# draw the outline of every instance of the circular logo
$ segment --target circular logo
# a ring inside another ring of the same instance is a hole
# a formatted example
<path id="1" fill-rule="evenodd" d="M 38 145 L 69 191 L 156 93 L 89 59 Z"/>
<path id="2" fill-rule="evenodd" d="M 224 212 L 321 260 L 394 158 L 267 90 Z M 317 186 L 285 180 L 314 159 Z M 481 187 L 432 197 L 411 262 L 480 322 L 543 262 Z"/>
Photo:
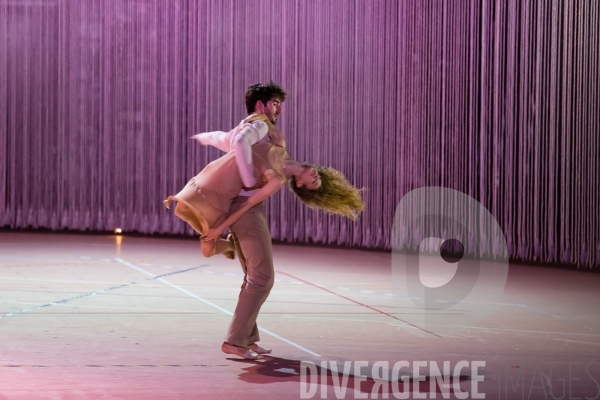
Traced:
<path id="1" fill-rule="evenodd" d="M 502 294 L 508 274 L 508 255 L 505 237 L 497 221 L 484 206 L 470 196 L 452 189 L 440 187 L 425 187 L 411 191 L 403 197 L 396 209 L 392 234 L 392 281 L 394 293 L 395 316 L 405 323 L 404 328 L 412 334 L 422 337 L 445 337 L 457 335 L 476 325 L 490 312 Z"/>

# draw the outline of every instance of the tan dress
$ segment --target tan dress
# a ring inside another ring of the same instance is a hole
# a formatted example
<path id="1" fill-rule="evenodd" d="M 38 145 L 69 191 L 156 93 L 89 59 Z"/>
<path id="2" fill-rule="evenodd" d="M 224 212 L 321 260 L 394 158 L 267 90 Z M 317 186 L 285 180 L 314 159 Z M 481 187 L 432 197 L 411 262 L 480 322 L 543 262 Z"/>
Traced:
<path id="1" fill-rule="evenodd" d="M 221 224 L 227 217 L 233 199 L 237 197 L 243 186 L 238 170 L 235 158 L 235 152 L 231 151 L 222 157 L 208 164 L 200 173 L 190 180 L 187 184 L 178 194 L 169 197 L 163 202 L 168 209 L 172 201 L 179 202 L 174 212 L 177 216 L 185 221 L 202 236 L 209 230 Z M 268 143 L 259 143 L 252 146 L 252 153 L 255 177 L 257 182 L 263 182 L 263 174 L 266 170 L 271 169 L 283 176 L 283 169 L 284 163 L 288 156 L 284 148 Z"/>

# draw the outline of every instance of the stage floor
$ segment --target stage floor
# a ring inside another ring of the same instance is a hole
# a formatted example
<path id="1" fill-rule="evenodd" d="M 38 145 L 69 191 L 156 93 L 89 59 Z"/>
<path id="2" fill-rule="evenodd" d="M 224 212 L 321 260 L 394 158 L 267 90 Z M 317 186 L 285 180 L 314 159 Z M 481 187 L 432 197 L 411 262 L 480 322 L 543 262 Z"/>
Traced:
<path id="1" fill-rule="evenodd" d="M 101 235 L 7 232 L 0 233 L 0 399 L 216 399 L 383 398 L 372 393 L 389 389 L 389 398 L 395 398 L 393 385 L 384 385 L 372 374 L 392 370 L 398 363 L 413 375 L 409 398 L 442 398 L 446 390 L 455 399 L 459 389 L 468 393 L 465 398 L 477 398 L 477 392 L 489 399 L 599 398 L 600 385 L 600 274 L 535 266 L 511 265 L 503 297 L 483 322 L 452 338 L 415 337 L 394 313 L 390 253 L 281 244 L 274 245 L 276 284 L 260 315 L 262 345 L 274 351 L 262 361 L 248 361 L 221 353 L 220 348 L 236 303 L 243 276 L 239 263 L 219 256 L 208 259 L 201 257 L 197 240 Z M 434 364 L 442 370 L 446 362 L 459 379 L 439 383 L 428 377 Z M 302 360 L 309 374 L 307 386 L 300 386 Z M 466 368 L 457 368 L 466 360 Z"/>

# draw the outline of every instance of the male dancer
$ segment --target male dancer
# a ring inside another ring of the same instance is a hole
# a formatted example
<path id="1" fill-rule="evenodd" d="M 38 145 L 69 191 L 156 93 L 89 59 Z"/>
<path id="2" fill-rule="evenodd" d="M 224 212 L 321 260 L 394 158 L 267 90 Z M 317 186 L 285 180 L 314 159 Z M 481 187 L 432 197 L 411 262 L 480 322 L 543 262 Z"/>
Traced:
<path id="1" fill-rule="evenodd" d="M 271 239 L 264 208 L 264 203 L 260 203 L 249 210 L 230 227 L 238 256 L 245 275 L 235 312 L 222 347 L 224 353 L 238 355 L 247 359 L 256 359 L 272 351 L 256 344 L 260 339 L 256 320 L 261 307 L 268 296 L 274 283 L 274 274 Z M 204 144 L 210 144 L 225 151 L 235 149 L 239 173 L 246 188 L 251 189 L 256 186 L 251 148 L 253 144 L 268 141 L 285 147 L 285 141 L 281 133 L 261 120 L 252 120 L 255 114 L 264 114 L 274 126 L 282 110 L 281 103 L 286 99 L 286 92 L 280 87 L 271 82 L 265 84 L 256 84 L 249 87 L 245 95 L 246 106 L 249 116 L 235 129 L 228 133 L 220 132 L 212 132 L 196 135 L 195 138 Z M 254 191 L 245 189 L 232 203 L 230 213 L 237 210 Z"/>

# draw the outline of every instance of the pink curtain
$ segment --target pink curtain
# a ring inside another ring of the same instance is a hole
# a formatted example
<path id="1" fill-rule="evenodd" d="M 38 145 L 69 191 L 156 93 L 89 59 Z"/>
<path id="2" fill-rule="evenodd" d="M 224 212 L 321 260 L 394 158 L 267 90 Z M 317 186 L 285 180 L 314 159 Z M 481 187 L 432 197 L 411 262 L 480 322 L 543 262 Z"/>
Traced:
<path id="1" fill-rule="evenodd" d="M 599 167 L 600 19 L 598 2 L 585 0 L 501 1 L 376 0 L 372 1 L 247 0 L 0 0 L 0 226 L 103 231 L 121 227 L 127 232 L 191 234 L 191 230 L 164 208 L 161 199 L 178 191 L 189 178 L 220 153 L 188 140 L 192 134 L 209 130 L 228 130 L 245 116 L 244 93 L 248 84 L 273 79 L 289 92 L 280 123 L 293 158 L 340 168 L 355 184 L 365 187 L 366 211 L 356 223 L 305 208 L 286 189 L 267 202 L 273 238 L 287 242 L 313 242 L 389 250 L 394 211 L 402 196 L 412 189 L 430 185 L 457 189 L 479 200 L 494 215 L 505 232 L 510 257 L 530 261 L 557 262 L 589 267 L 600 267 Z"/>

